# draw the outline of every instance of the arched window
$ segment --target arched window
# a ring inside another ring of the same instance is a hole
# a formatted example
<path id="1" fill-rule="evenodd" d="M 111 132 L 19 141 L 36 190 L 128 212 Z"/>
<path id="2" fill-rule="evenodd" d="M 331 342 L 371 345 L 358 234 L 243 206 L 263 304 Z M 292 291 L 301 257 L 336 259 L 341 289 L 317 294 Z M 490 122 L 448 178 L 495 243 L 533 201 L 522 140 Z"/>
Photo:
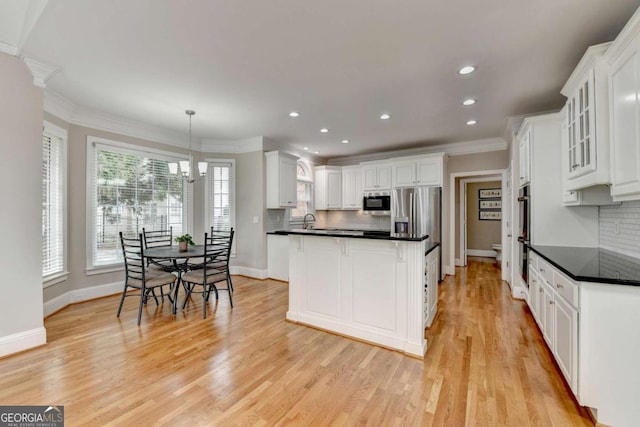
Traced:
<path id="1" fill-rule="evenodd" d="M 306 214 L 313 212 L 313 177 L 311 167 L 303 161 L 297 161 L 297 204 L 296 208 L 291 209 L 291 221 L 301 221 Z"/>

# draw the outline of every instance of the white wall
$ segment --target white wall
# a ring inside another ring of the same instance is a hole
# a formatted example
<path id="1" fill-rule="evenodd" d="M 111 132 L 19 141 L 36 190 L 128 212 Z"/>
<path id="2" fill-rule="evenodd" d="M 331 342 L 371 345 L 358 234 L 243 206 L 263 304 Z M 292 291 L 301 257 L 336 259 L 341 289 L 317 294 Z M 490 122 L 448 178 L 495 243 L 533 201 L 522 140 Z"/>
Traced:
<path id="1" fill-rule="evenodd" d="M 33 77 L 23 61 L 15 57 L 0 53 L 0 141 L 0 180 L 3 184 L 0 188 L 0 199 L 2 203 L 0 230 L 3 242 L 0 246 L 0 269 L 2 276 L 0 283 L 3 305 L 0 311 L 0 356 L 42 344 L 46 341 L 46 333 L 43 326 L 41 249 L 42 245 L 41 225 L 42 159 L 43 91 L 32 84 Z"/>

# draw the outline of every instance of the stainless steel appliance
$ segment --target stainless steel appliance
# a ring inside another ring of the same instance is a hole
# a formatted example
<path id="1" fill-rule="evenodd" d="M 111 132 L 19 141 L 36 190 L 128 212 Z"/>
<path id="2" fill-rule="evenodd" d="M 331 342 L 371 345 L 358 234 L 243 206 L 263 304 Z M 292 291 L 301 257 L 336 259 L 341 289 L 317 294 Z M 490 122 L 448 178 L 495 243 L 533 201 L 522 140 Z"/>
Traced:
<path id="1" fill-rule="evenodd" d="M 433 242 L 441 243 L 441 233 L 442 221 L 441 214 L 442 210 L 441 203 L 441 187 L 416 187 L 414 188 L 405 188 L 393 190 L 391 200 L 392 204 L 391 209 L 391 233 L 397 233 L 418 236 L 428 235 L 430 240 Z M 439 278 L 441 281 L 443 277 L 442 266 L 442 256 L 440 256 Z"/>
<path id="2" fill-rule="evenodd" d="M 373 215 L 391 215 L 391 192 L 369 192 L 364 194 L 363 201 L 363 213 Z"/>
<path id="3" fill-rule="evenodd" d="M 519 246 L 519 265 L 521 276 L 528 288 L 528 250 L 530 242 L 530 202 L 530 189 L 528 185 L 521 187 L 519 194 L 518 200 L 519 208 L 519 234 L 518 238 Z"/>

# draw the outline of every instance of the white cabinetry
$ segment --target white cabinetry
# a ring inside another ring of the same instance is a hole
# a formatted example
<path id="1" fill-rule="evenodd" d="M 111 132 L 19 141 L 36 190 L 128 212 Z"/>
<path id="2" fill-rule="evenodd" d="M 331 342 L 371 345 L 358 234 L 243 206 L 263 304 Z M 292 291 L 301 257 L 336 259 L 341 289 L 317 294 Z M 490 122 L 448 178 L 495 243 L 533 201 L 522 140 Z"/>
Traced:
<path id="1" fill-rule="evenodd" d="M 438 293 L 439 261 L 439 247 L 432 250 L 425 258 L 424 289 L 424 299 L 423 312 L 424 310 L 423 320 L 425 328 L 430 327 L 437 312 Z"/>
<path id="2" fill-rule="evenodd" d="M 610 109 L 611 177 L 612 186 L 611 191 L 614 200 L 624 201 L 629 200 L 640 200 L 640 23 L 637 12 L 635 17 L 611 46 L 607 55 L 607 61 L 610 67 L 609 82 Z"/>
<path id="3" fill-rule="evenodd" d="M 532 252 L 532 259 L 536 262 L 530 264 L 529 293 L 528 303 L 531 311 L 543 335 L 544 339 L 554 356 L 563 374 L 574 394 L 578 397 L 578 347 L 579 331 L 578 327 L 579 311 L 578 285 L 548 263 Z"/>
<path id="4" fill-rule="evenodd" d="M 391 190 L 391 165 L 388 163 L 380 163 L 372 164 L 368 163 L 362 164 L 363 182 L 363 191 Z"/>
<path id="5" fill-rule="evenodd" d="M 344 166 L 342 169 L 342 209 L 362 209 L 363 191 L 362 166 Z"/>
<path id="6" fill-rule="evenodd" d="M 296 190 L 297 180 L 297 169 L 296 158 L 290 155 L 277 151 L 265 152 L 266 164 L 266 207 L 269 209 L 274 209 L 290 207 L 295 207 L 297 203 L 297 194 Z"/>
<path id="7" fill-rule="evenodd" d="M 341 209 L 342 205 L 342 168 L 338 166 L 319 166 L 314 169 L 315 183 L 314 184 L 315 202 L 315 210 L 324 210 Z"/>
<path id="8" fill-rule="evenodd" d="M 606 43 L 589 47 L 581 60 L 560 92 L 568 98 L 564 112 L 566 124 L 565 130 L 566 134 L 563 150 L 567 152 L 563 166 L 567 173 L 567 190 L 576 190 L 596 185 L 601 185 L 610 183 L 609 162 L 609 108 L 606 65 L 602 57 L 611 43 Z"/>
<path id="9" fill-rule="evenodd" d="M 519 182 L 520 186 L 528 184 L 531 178 L 531 157 L 530 153 L 531 147 L 531 127 L 525 124 L 518 133 L 519 153 Z"/>
<path id="10" fill-rule="evenodd" d="M 396 159 L 392 165 L 393 187 L 396 188 L 418 186 L 442 186 L 443 174 L 443 162 L 444 154 L 439 154 L 441 155 L 400 160 Z"/>

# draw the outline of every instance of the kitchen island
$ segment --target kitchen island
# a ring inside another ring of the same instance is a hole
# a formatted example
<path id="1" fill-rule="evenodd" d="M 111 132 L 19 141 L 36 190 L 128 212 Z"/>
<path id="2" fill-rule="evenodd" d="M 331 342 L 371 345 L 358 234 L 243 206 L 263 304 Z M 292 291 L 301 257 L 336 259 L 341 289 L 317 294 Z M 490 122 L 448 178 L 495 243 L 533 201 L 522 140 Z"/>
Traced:
<path id="1" fill-rule="evenodd" d="M 311 326 L 401 351 L 414 357 L 423 358 L 427 348 L 425 330 L 432 322 L 437 310 L 437 291 L 439 272 L 439 244 L 430 241 L 428 235 L 420 236 L 349 230 L 290 230 L 275 233 L 289 235 L 289 308 L 286 315 L 287 320 Z"/>

